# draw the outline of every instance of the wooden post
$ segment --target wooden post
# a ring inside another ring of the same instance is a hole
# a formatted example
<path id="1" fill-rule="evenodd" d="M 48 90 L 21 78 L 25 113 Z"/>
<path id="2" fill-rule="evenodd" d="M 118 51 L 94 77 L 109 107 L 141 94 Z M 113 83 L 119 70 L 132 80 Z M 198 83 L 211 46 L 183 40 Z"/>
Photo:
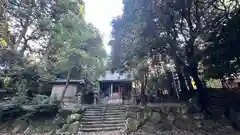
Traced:
<path id="1" fill-rule="evenodd" d="M 110 95 L 112 98 L 113 94 L 113 84 L 111 84 L 110 91 Z"/>

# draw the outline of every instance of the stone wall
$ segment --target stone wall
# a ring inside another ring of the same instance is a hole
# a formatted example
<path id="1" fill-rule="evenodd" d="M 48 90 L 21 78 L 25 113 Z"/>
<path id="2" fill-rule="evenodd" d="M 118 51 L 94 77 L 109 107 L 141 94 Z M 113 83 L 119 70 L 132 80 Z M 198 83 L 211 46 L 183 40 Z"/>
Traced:
<path id="1" fill-rule="evenodd" d="M 148 132 L 154 132 L 167 130 L 178 129 L 190 131 L 192 132 L 196 131 L 217 132 L 221 132 L 223 128 L 224 130 L 222 131 L 227 131 L 231 132 L 235 131 L 231 128 L 230 123 L 224 118 L 222 119 L 226 121 L 219 122 L 208 119 L 202 114 L 200 113 L 189 113 L 188 110 L 188 106 L 184 104 L 176 103 L 161 103 L 163 104 L 153 105 L 148 105 L 144 107 L 142 106 L 128 106 L 127 109 L 126 114 L 127 118 L 125 127 L 127 131 L 132 132 L 136 131 L 140 129 L 145 131 Z"/>
<path id="2" fill-rule="evenodd" d="M 65 110 L 65 113 L 60 114 L 60 118 L 64 118 L 62 125 L 60 129 L 56 130 L 57 133 L 63 133 L 65 132 L 75 134 L 79 131 L 80 126 L 83 115 L 86 109 L 84 108 L 86 107 L 77 107 L 79 108 L 75 108 L 71 110 Z"/>
<path id="3" fill-rule="evenodd" d="M 33 114 L 31 113 L 27 113 L 21 117 L 8 119 L 4 121 L 2 120 L 0 123 L 0 133 L 5 134 L 49 134 L 70 133 L 74 133 L 78 132 L 83 114 L 85 111 L 85 107 L 76 107 L 71 109 L 67 108 L 57 109 L 52 109 L 49 107 L 45 107 L 39 111 L 38 112 Z M 30 111 L 32 107 L 28 107 L 28 109 L 26 105 L 25 109 Z"/>

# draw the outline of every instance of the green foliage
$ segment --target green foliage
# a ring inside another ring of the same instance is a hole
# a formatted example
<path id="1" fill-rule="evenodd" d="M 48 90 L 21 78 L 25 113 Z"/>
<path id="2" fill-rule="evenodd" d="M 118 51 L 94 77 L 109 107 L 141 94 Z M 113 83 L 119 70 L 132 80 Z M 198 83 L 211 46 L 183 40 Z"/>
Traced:
<path id="1" fill-rule="evenodd" d="M 206 84 L 208 88 L 221 88 L 222 86 L 221 87 L 221 83 L 220 79 L 213 79 L 209 78 L 211 79 L 206 80 Z"/>
<path id="2" fill-rule="evenodd" d="M 6 48 L 7 47 L 7 43 L 6 40 L 2 39 L 0 39 L 0 44 L 2 48 Z"/>
<path id="3" fill-rule="evenodd" d="M 24 104 L 29 103 L 29 100 L 26 94 L 27 92 L 27 84 L 26 86 L 27 81 L 25 80 L 21 80 L 17 81 L 15 85 L 17 88 L 16 87 L 17 92 L 15 93 L 18 95 L 12 98 L 12 103 L 15 104 Z"/>
<path id="4" fill-rule="evenodd" d="M 232 12 L 229 16 L 229 20 L 227 20 L 222 24 L 219 25 L 211 34 L 208 40 L 209 41 L 210 45 L 205 52 L 203 63 L 205 67 L 204 72 L 206 77 L 219 78 L 230 76 L 233 74 L 237 75 L 237 73 L 239 73 L 240 60 L 240 56 L 238 51 L 240 48 L 239 43 L 240 45 L 240 42 L 238 38 L 240 35 L 240 8 L 236 11 Z"/>
<path id="5" fill-rule="evenodd" d="M 56 39 L 52 39 L 55 40 L 61 39 L 61 41 L 62 47 L 60 47 L 57 54 L 56 55 L 56 61 L 57 61 L 54 66 L 57 74 L 61 74 L 66 73 L 69 69 L 73 69 L 77 72 L 73 74 L 78 76 L 74 76 L 75 79 L 79 79 L 83 77 L 83 76 L 92 77 L 90 80 L 94 80 L 98 77 L 94 74 L 97 74 L 98 70 L 105 66 L 101 65 L 104 60 L 106 56 L 106 54 L 105 50 L 101 47 L 102 41 L 99 32 L 92 26 L 85 23 L 85 21 L 75 16 L 75 21 L 69 21 L 73 24 L 71 24 L 71 28 L 67 28 L 62 25 L 61 32 L 62 33 L 58 33 Z M 74 16 L 71 17 L 73 20 Z"/>
<path id="6" fill-rule="evenodd" d="M 6 2 L 4 1 L 0 1 L 0 16 L 1 14 L 0 21 L 0 47 L 2 48 L 6 48 L 7 46 L 7 39 L 8 41 L 7 37 L 8 33 L 7 32 L 8 25 L 6 17 L 6 11 L 5 7 L 6 8 L 5 6 Z"/>
<path id="7" fill-rule="evenodd" d="M 0 52 L 1 76 L 6 77 L 10 77 L 9 85 L 8 87 L 15 90 L 20 93 L 24 93 L 28 90 L 33 92 L 48 91 L 46 90 L 42 90 L 44 84 L 57 78 L 66 78 L 69 70 L 72 70 L 71 78 L 80 79 L 85 78 L 92 81 L 95 81 L 105 69 L 106 65 L 105 63 L 107 56 L 105 51 L 102 47 L 102 39 L 100 33 L 92 24 L 88 24 L 84 19 L 85 10 L 84 7 L 84 2 L 81 0 L 59 0 L 55 1 L 37 0 L 32 1 L 20 0 L 10 0 L 5 2 L 4 12 L 9 16 L 9 28 L 5 31 L 8 35 L 7 45 L 5 48 L 1 48 Z M 5 46 L 5 42 L 0 44 Z"/>
<path id="8" fill-rule="evenodd" d="M 51 99 L 47 96 L 41 95 L 35 95 L 37 96 L 32 99 L 32 103 L 40 105 L 41 104 L 48 104 L 50 100 Z"/>
<path id="9" fill-rule="evenodd" d="M 5 89 L 8 88 L 11 78 L 9 77 L 5 77 L 4 82 L 4 87 Z"/>
<path id="10" fill-rule="evenodd" d="M 17 88 L 17 92 L 20 94 L 25 94 L 27 91 L 27 86 L 26 85 L 27 81 L 24 79 L 21 80 L 16 82 L 16 84 L 18 87 Z"/>
<path id="11" fill-rule="evenodd" d="M 154 0 L 126 0 L 122 3 L 124 4 L 123 15 L 112 21 L 113 30 L 112 33 L 113 39 L 110 43 L 112 50 L 113 69 L 117 69 L 120 71 L 132 71 L 136 70 L 138 75 L 144 70 L 150 80 L 156 80 L 154 76 L 150 76 L 150 73 L 158 69 L 158 73 L 164 74 L 166 70 L 170 70 L 164 66 L 168 64 L 174 65 L 172 70 L 182 74 L 187 78 L 192 76 L 198 88 L 205 88 L 199 77 L 198 65 L 202 60 L 207 59 L 207 64 L 203 64 L 210 74 L 220 75 L 218 71 L 222 69 L 225 70 L 224 68 L 219 68 L 219 70 L 214 70 L 211 66 L 221 65 L 222 59 L 228 65 L 229 62 L 234 63 L 231 59 L 239 55 L 233 55 L 229 52 L 220 51 L 225 54 L 221 56 L 226 58 L 219 59 L 219 55 L 212 53 L 217 49 L 211 49 L 211 44 L 209 44 L 208 39 L 213 40 L 213 44 L 222 48 L 226 47 L 224 50 L 231 49 L 223 44 L 223 37 L 215 32 L 215 31 L 219 32 L 218 28 L 222 25 L 225 26 L 226 20 L 230 19 L 229 15 L 236 11 L 239 7 L 239 2 L 233 1 L 226 3 L 221 2 L 218 0 L 211 2 L 204 2 L 196 0 L 183 2 L 179 0 L 172 0 L 174 1 L 164 0 L 160 1 Z M 144 68 L 145 70 L 137 68 L 142 65 L 138 63 L 147 59 L 150 60 L 148 66 Z M 229 44 L 232 39 L 237 35 L 233 31 L 232 35 L 226 33 L 225 38 L 230 35 L 232 38 L 224 44 Z M 239 69 L 236 62 L 230 67 Z M 236 30 L 237 26 L 233 24 L 231 29 Z M 141 82 L 143 82 L 144 75 L 140 75 Z M 185 81 L 184 78 L 180 85 L 185 85 Z M 165 79 L 159 79 L 159 81 L 163 81 Z M 209 51 L 206 57 L 205 53 Z M 161 78 L 160 75 L 156 78 Z"/>

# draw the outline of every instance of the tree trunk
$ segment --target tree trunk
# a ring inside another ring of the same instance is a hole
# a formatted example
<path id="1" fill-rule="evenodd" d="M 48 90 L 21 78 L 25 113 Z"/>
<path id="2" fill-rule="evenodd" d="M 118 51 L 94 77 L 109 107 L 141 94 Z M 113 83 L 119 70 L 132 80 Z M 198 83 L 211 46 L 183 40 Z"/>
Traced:
<path id="1" fill-rule="evenodd" d="M 48 48 L 44 54 L 43 57 L 43 62 L 42 60 L 43 66 L 44 67 L 42 68 L 47 69 L 48 65 L 48 60 L 51 49 Z"/>
<path id="2" fill-rule="evenodd" d="M 146 81 L 144 81 L 142 82 L 141 83 L 141 90 L 140 99 L 142 104 L 144 104 L 144 100 L 145 90 L 145 84 L 143 83 Z"/>
<path id="3" fill-rule="evenodd" d="M 144 76 L 143 83 L 142 81 L 141 88 L 141 92 L 140 96 L 141 98 L 141 102 L 143 105 L 146 104 L 146 99 L 145 92 L 148 80 L 147 81 L 148 77 L 147 79 L 147 73 L 145 73 Z"/>
<path id="4" fill-rule="evenodd" d="M 180 99 L 184 101 L 188 101 L 191 96 L 191 92 L 193 89 L 193 88 L 191 84 L 191 80 L 190 80 L 188 75 L 186 73 L 184 76 L 184 69 L 183 71 L 179 65 L 176 65 L 177 75 L 178 73 L 178 78 L 180 86 L 181 92 L 179 92 L 180 98 Z"/>
<path id="5" fill-rule="evenodd" d="M 3 15 L 4 13 L 4 6 L 3 8 L 4 4 L 2 0 L 0 2 L 0 17 L 5 16 Z"/>
<path id="6" fill-rule="evenodd" d="M 180 88 L 182 92 L 187 91 L 188 90 L 186 84 L 184 76 L 180 66 L 178 65 L 176 65 L 176 68 L 177 72 L 180 85 Z"/>
<path id="7" fill-rule="evenodd" d="M 6 15 L 5 6 L 4 8 L 5 2 L 6 1 L 1 0 L 0 3 L 0 40 L 5 40 L 7 43 L 8 44 L 9 37 L 8 32 L 8 25 Z M 1 45 L 0 47 L 1 49 Z"/>
<path id="8" fill-rule="evenodd" d="M 22 24 L 22 28 L 23 27 L 21 32 L 20 33 L 20 34 L 17 39 L 13 47 L 13 48 L 15 51 L 20 44 L 23 38 L 26 34 L 28 29 L 30 20 L 30 16 L 32 16 L 32 8 L 30 4 L 28 6 L 28 13 L 26 17 L 26 20 L 25 24 Z"/>
<path id="9" fill-rule="evenodd" d="M 63 99 L 68 87 L 71 75 L 72 68 L 70 69 L 69 69 L 66 82 L 65 86 L 61 95 L 59 99 L 62 103 Z"/>
<path id="10" fill-rule="evenodd" d="M 189 87 L 189 91 L 192 92 L 194 92 L 194 89 L 192 85 L 191 80 L 189 75 L 186 76 L 186 81 Z"/>
<path id="11" fill-rule="evenodd" d="M 193 79 L 195 82 L 197 88 L 198 96 L 199 103 L 201 104 L 203 110 L 207 111 L 207 109 L 209 102 L 209 98 L 207 90 L 204 86 L 201 79 L 199 77 L 198 72 L 196 66 L 191 66 L 193 67 L 188 67 L 190 74 L 193 78 Z"/>
<path id="12" fill-rule="evenodd" d="M 172 83 L 173 85 L 173 80 L 172 73 L 169 71 L 167 71 L 167 77 L 168 89 L 168 93 L 172 98 L 174 95 L 174 89 Z"/>
<path id="13" fill-rule="evenodd" d="M 221 82 L 221 87 L 224 88 L 228 88 L 227 85 L 226 80 L 223 76 L 220 80 Z"/>
<path id="14" fill-rule="evenodd" d="M 52 35 L 51 35 L 48 42 L 47 47 L 43 55 L 42 64 L 43 64 L 43 68 L 46 69 L 47 69 L 48 63 L 48 59 L 53 46 L 52 46 L 51 42 L 52 38 Z"/>
<path id="15" fill-rule="evenodd" d="M 180 59 L 175 50 L 177 50 L 174 47 L 175 44 L 171 43 L 170 44 L 172 48 L 170 54 L 171 52 L 171 55 L 176 62 L 176 64 L 180 65 L 183 69 L 185 66 L 186 70 L 186 74 L 187 73 L 190 75 L 188 76 L 192 76 L 195 82 L 197 87 L 198 97 L 199 102 L 202 106 L 202 110 L 203 108 L 206 112 L 207 110 L 207 104 L 209 103 L 209 99 L 207 91 L 204 87 L 204 86 L 198 75 L 197 65 L 197 61 L 193 61 L 192 58 L 193 56 L 194 58 L 194 52 L 193 45 L 196 38 L 195 36 L 192 36 L 189 40 L 187 44 L 186 51 L 186 55 L 189 61 L 190 65 L 191 66 L 188 66 Z M 190 33 L 190 35 L 195 35 L 192 33 Z M 191 87 L 191 83 L 189 83 L 190 85 Z"/>
<path id="16" fill-rule="evenodd" d="M 204 84 L 203 84 L 201 79 L 199 77 L 197 67 L 197 62 L 192 61 L 190 66 L 186 66 L 175 53 L 174 58 L 176 62 L 176 64 L 179 64 L 182 68 L 183 66 L 185 73 L 189 76 L 187 77 L 188 85 L 189 85 L 191 90 L 193 90 L 193 85 L 192 87 L 191 81 L 189 77 L 191 76 L 195 82 L 195 84 L 197 88 L 198 96 L 198 100 L 202 107 L 202 109 L 206 111 L 207 113 L 207 109 L 209 102 L 210 98 L 209 100 L 207 89 L 205 89 Z"/>

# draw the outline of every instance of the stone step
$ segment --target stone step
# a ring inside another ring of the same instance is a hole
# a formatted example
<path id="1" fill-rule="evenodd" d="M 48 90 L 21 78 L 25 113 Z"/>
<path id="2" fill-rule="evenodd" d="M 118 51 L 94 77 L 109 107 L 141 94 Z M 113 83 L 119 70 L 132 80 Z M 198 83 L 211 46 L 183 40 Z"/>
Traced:
<path id="1" fill-rule="evenodd" d="M 87 108 L 91 108 L 102 107 L 126 107 L 123 105 L 118 105 L 112 104 L 114 105 L 107 104 L 109 105 L 101 105 L 93 106 L 95 105 L 89 106 L 87 106 Z"/>
<path id="2" fill-rule="evenodd" d="M 105 110 L 126 110 L 123 108 L 108 108 Z"/>
<path id="3" fill-rule="evenodd" d="M 97 110 L 99 111 L 93 110 L 86 110 L 85 113 L 104 113 L 108 112 L 112 113 L 125 112 L 125 110 Z"/>
<path id="4" fill-rule="evenodd" d="M 108 111 L 104 112 L 85 112 L 84 115 L 92 115 L 96 116 L 96 115 L 100 116 L 105 115 L 120 115 L 118 114 L 123 115 L 125 115 L 127 113 L 124 111 Z"/>
<path id="5" fill-rule="evenodd" d="M 105 108 L 107 109 L 103 108 L 89 108 L 85 110 L 88 111 L 96 111 L 109 110 L 126 110 L 123 108 Z"/>
<path id="6" fill-rule="evenodd" d="M 98 113 L 85 113 L 84 116 L 97 116 L 110 115 L 125 115 L 125 112 L 120 112 L 108 113 L 100 112 Z"/>
<path id="7" fill-rule="evenodd" d="M 90 106 L 91 107 L 104 106 L 125 106 L 122 104 L 90 104 L 92 105 L 88 105 L 88 108 Z M 100 99 L 100 101 L 104 101 L 102 100 Z"/>
<path id="8" fill-rule="evenodd" d="M 124 114 L 112 115 L 104 114 L 106 115 L 84 115 L 83 118 L 96 118 L 109 117 L 125 117 L 125 115 Z"/>
<path id="9" fill-rule="evenodd" d="M 86 110 L 85 113 L 95 113 L 104 112 L 104 110 Z"/>
<path id="10" fill-rule="evenodd" d="M 126 124 L 122 123 L 113 123 L 115 124 L 107 123 L 99 123 L 97 124 L 90 124 L 92 125 L 88 124 L 83 124 L 82 123 L 81 128 L 95 128 L 110 127 L 122 127 Z"/>
<path id="11" fill-rule="evenodd" d="M 88 116 L 84 115 L 83 118 L 88 119 L 98 119 L 99 118 L 100 119 L 104 117 L 100 115 L 94 116 L 95 115 Z"/>
<path id="12" fill-rule="evenodd" d="M 95 115 L 97 116 L 91 115 L 84 115 L 83 118 L 90 118 L 88 119 L 94 118 L 92 119 L 97 118 L 113 118 L 126 117 L 126 115 Z"/>
<path id="13" fill-rule="evenodd" d="M 103 112 L 85 112 L 84 115 L 95 115 L 93 116 L 99 115 L 103 115 L 105 113 Z"/>
<path id="14" fill-rule="evenodd" d="M 85 114 L 88 113 L 109 113 L 107 112 L 112 113 L 116 113 L 120 112 L 121 113 L 125 112 L 125 110 L 121 110 L 117 109 L 119 110 L 104 110 L 106 111 L 102 110 L 87 110 L 86 109 Z"/>
<path id="15" fill-rule="evenodd" d="M 91 119 L 95 120 L 99 120 L 110 119 L 114 120 L 117 119 L 117 120 L 120 119 L 125 119 L 125 116 L 106 116 L 98 117 L 100 116 L 96 117 L 90 117 L 92 116 L 88 117 L 83 117 L 83 119 L 87 120 L 91 120 Z"/>
<path id="16" fill-rule="evenodd" d="M 108 110 L 106 111 L 104 112 L 106 113 L 125 113 L 125 110 Z"/>
<path id="17" fill-rule="evenodd" d="M 112 116 L 105 116 L 103 117 L 84 117 L 81 119 L 86 120 L 90 120 L 88 121 L 97 120 L 117 120 L 126 119 L 126 117 L 124 116 L 110 117 Z"/>
<path id="18" fill-rule="evenodd" d="M 123 108 L 108 108 L 105 110 L 126 110 Z"/>
<path id="19" fill-rule="evenodd" d="M 105 112 L 103 110 L 99 111 L 87 110 L 86 109 L 85 113 L 100 113 Z"/>
<path id="20" fill-rule="evenodd" d="M 82 124 L 85 125 L 99 124 L 112 124 L 125 123 L 125 120 L 117 120 L 105 121 L 107 120 L 103 121 L 100 120 L 96 121 L 90 121 L 84 122 L 83 120 Z"/>
<path id="21" fill-rule="evenodd" d="M 104 111 L 104 109 L 86 109 L 86 111 Z"/>
<path id="22" fill-rule="evenodd" d="M 124 106 L 117 106 L 114 105 L 110 106 L 90 106 L 86 107 L 86 109 L 93 108 L 127 108 Z"/>
<path id="23" fill-rule="evenodd" d="M 127 118 L 125 116 L 117 117 L 110 117 L 106 116 L 105 115 L 104 120 L 125 120 Z"/>
<path id="24" fill-rule="evenodd" d="M 80 131 L 85 132 L 90 132 L 103 131 L 107 131 L 120 130 L 124 128 L 125 127 L 119 126 L 121 127 L 109 127 L 95 128 L 80 128 Z"/>
<path id="25" fill-rule="evenodd" d="M 108 108 L 127 108 L 124 106 L 105 106 Z"/>
<path id="26" fill-rule="evenodd" d="M 83 116 L 82 120 L 85 121 L 102 121 L 100 120 L 105 121 L 118 120 L 124 120 L 127 118 L 123 117 L 118 117 L 114 118 L 113 116 L 113 118 L 109 117 L 111 118 L 106 117 L 102 118 L 84 118 Z"/>
<path id="27" fill-rule="evenodd" d="M 86 111 L 103 111 L 105 109 L 103 108 L 90 108 L 86 109 Z"/>

